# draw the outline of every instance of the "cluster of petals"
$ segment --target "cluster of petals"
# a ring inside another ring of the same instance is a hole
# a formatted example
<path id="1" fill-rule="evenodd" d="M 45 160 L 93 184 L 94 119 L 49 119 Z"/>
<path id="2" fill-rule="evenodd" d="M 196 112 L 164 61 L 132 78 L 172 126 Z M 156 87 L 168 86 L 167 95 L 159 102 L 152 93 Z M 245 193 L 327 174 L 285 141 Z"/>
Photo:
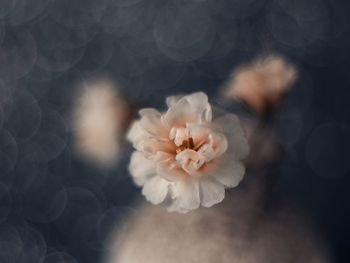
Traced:
<path id="1" fill-rule="evenodd" d="M 202 91 L 188 95 L 167 97 L 168 110 L 164 113 L 150 108 L 139 110 L 140 118 L 134 122 L 129 131 L 127 137 L 132 143 L 135 150 L 131 157 L 129 170 L 136 184 L 142 187 L 142 192 L 148 201 L 154 204 L 162 204 L 167 207 L 168 211 L 187 212 L 202 206 L 209 207 L 222 201 L 225 195 L 225 189 L 236 187 L 244 176 L 245 168 L 242 162 L 249 152 L 249 147 L 237 116 L 229 114 L 214 119 L 212 115 L 212 109 L 207 96 Z"/>

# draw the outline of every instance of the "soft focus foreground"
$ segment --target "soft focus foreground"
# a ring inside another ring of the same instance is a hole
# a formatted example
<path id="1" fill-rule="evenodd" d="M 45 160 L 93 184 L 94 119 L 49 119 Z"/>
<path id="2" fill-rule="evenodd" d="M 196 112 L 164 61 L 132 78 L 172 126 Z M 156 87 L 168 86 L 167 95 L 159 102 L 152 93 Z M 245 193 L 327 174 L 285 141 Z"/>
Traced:
<path id="1" fill-rule="evenodd" d="M 305 222 L 305 218 L 299 217 L 297 213 L 287 208 L 269 210 L 267 197 L 261 192 L 259 179 L 250 179 L 230 193 L 221 204 L 209 209 L 201 208 L 186 214 L 168 213 L 161 207 L 143 203 L 119 231 L 111 247 L 110 257 L 106 262 L 111 263 L 173 263 L 184 262 L 193 263 L 197 262 L 206 263 L 218 262 L 223 263 L 319 263 L 326 263 L 330 262 L 326 251 L 318 238 Z M 254 174 L 254 176 L 261 176 L 261 174 Z"/>

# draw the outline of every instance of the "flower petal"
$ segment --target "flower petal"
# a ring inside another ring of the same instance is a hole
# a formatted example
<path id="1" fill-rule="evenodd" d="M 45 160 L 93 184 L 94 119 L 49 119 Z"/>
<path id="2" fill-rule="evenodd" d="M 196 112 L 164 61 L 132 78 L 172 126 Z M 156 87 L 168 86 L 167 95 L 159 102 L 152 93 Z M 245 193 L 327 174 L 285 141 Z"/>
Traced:
<path id="1" fill-rule="evenodd" d="M 170 153 L 171 153 L 175 152 L 176 148 L 174 145 L 168 142 L 162 141 L 160 141 L 154 138 L 150 138 L 141 141 L 137 144 L 135 148 L 139 151 L 146 153 L 148 156 L 155 155 L 159 152 Z"/>
<path id="2" fill-rule="evenodd" d="M 174 159 L 168 159 L 157 163 L 156 170 L 158 175 L 159 175 L 169 181 L 174 182 L 181 180 L 186 180 L 189 176 Z"/>
<path id="3" fill-rule="evenodd" d="M 170 96 L 166 98 L 166 103 L 168 107 L 169 108 L 177 103 L 184 95 L 177 95 L 173 96 Z"/>
<path id="4" fill-rule="evenodd" d="M 217 165 L 216 169 L 213 174 L 216 180 L 224 185 L 229 188 L 232 188 L 237 186 L 243 178 L 243 177 L 245 173 L 245 168 L 243 164 L 242 163 L 233 161 L 227 158 L 225 159 L 227 160 L 223 160 Z"/>
<path id="5" fill-rule="evenodd" d="M 182 169 L 188 174 L 192 176 L 198 176 L 201 174 L 197 171 L 202 165 L 204 160 L 201 160 L 201 157 L 199 153 L 195 151 L 190 149 L 186 149 L 176 155 L 176 160 L 179 165 L 181 165 Z"/>
<path id="6" fill-rule="evenodd" d="M 197 124 L 187 124 L 187 128 L 189 131 L 192 137 L 196 148 L 198 148 L 202 145 L 208 141 L 208 135 L 213 131 L 208 127 L 203 125 Z"/>
<path id="7" fill-rule="evenodd" d="M 145 158 L 143 154 L 140 152 L 136 151 L 132 154 L 131 158 L 130 163 L 128 168 L 130 173 L 133 177 L 135 183 L 140 186 L 143 185 L 148 178 L 156 174 L 156 167 L 154 162 Z"/>
<path id="8" fill-rule="evenodd" d="M 201 205 L 205 207 L 210 207 L 214 205 L 215 204 L 219 203 L 224 199 L 225 195 L 225 186 L 220 183 L 212 179 L 207 178 L 203 178 L 200 182 L 199 187 L 200 185 L 200 193 Z"/>
<path id="9" fill-rule="evenodd" d="M 184 127 L 188 123 L 199 123 L 211 121 L 212 116 L 210 103 L 209 105 L 208 101 L 208 97 L 202 92 L 198 92 L 187 96 L 182 97 L 178 102 L 170 107 L 165 115 L 165 119 L 170 126 L 177 126 Z"/>
<path id="10" fill-rule="evenodd" d="M 192 210 L 198 208 L 200 204 L 199 188 L 199 184 L 197 180 L 181 180 L 176 183 L 175 188 L 175 194 L 176 198 L 173 204 L 173 205 L 172 209 L 180 211 L 188 210 Z"/>
<path id="11" fill-rule="evenodd" d="M 162 117 L 161 113 L 156 110 L 152 108 L 147 108 L 139 111 L 139 113 L 141 117 L 140 124 L 143 129 L 144 129 L 153 136 L 159 139 L 161 139 L 162 138 L 166 140 L 168 138 L 169 130 L 168 126 L 164 123 L 163 122 L 161 117 Z"/>
<path id="12" fill-rule="evenodd" d="M 126 136 L 127 140 L 131 142 L 132 143 L 134 147 L 142 140 L 149 138 L 150 138 L 150 135 L 141 127 L 140 122 L 141 121 L 134 121 L 131 125 L 131 126 Z"/>
<path id="13" fill-rule="evenodd" d="M 209 122 L 212 120 L 212 111 L 211 106 L 208 102 L 208 98 L 206 94 L 202 92 L 198 92 L 182 97 L 184 98 L 189 102 L 192 107 L 197 118 L 198 118 L 202 121 Z"/>
<path id="14" fill-rule="evenodd" d="M 195 161 L 199 160 L 200 156 L 199 156 L 198 152 L 195 151 L 190 149 L 187 149 L 182 151 L 176 155 L 176 162 L 177 160 L 180 165 L 186 164 L 189 160 L 191 160 Z"/>
<path id="15" fill-rule="evenodd" d="M 213 148 L 210 144 L 205 144 L 199 148 L 198 153 L 200 157 L 204 162 L 208 162 L 214 159 L 215 158 L 215 154 Z"/>
<path id="16" fill-rule="evenodd" d="M 156 205 L 162 203 L 166 197 L 168 193 L 168 188 L 169 182 L 165 180 L 159 176 L 154 176 L 154 177 L 146 181 L 142 190 L 142 194 L 146 197 L 147 200 Z"/>
<path id="17" fill-rule="evenodd" d="M 169 125 L 170 126 L 180 127 L 185 126 L 187 122 L 195 122 L 195 116 L 193 116 L 191 110 L 191 106 L 188 101 L 184 100 L 186 99 L 181 99 L 181 100 L 174 105 L 174 106 L 170 107 L 165 115 L 165 119 Z"/>
<path id="18" fill-rule="evenodd" d="M 231 156 L 234 160 L 242 160 L 248 156 L 249 152 L 249 145 L 245 136 L 239 120 L 237 116 L 232 114 L 228 114 L 213 121 L 213 125 L 216 131 L 220 132 L 224 134 L 226 138 L 228 143 L 228 147 L 227 151 L 229 151 Z"/>
<path id="19" fill-rule="evenodd" d="M 228 147 L 228 143 L 226 137 L 222 134 L 213 132 L 209 135 L 213 145 L 212 144 L 213 149 L 214 147 L 215 157 L 218 157 L 225 153 Z"/>

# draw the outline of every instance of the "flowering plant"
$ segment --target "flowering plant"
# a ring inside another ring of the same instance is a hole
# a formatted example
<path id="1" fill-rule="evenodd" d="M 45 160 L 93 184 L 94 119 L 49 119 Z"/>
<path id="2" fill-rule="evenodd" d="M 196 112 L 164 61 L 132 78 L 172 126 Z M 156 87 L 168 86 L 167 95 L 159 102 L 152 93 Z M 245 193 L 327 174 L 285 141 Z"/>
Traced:
<path id="1" fill-rule="evenodd" d="M 136 151 L 132 154 L 129 166 L 129 170 L 136 184 L 143 187 L 142 192 L 148 201 L 154 204 L 163 204 L 167 207 L 168 211 L 187 212 L 200 206 L 209 207 L 222 201 L 225 195 L 225 188 L 232 188 L 237 186 L 244 176 L 245 168 L 241 161 L 248 155 L 249 147 L 236 115 L 228 114 L 213 120 L 211 106 L 206 95 L 202 91 L 188 95 L 167 97 L 167 103 L 168 109 L 164 114 L 154 109 L 149 108 L 140 110 L 140 119 L 134 122 L 129 131 L 127 137 L 133 144 Z"/>

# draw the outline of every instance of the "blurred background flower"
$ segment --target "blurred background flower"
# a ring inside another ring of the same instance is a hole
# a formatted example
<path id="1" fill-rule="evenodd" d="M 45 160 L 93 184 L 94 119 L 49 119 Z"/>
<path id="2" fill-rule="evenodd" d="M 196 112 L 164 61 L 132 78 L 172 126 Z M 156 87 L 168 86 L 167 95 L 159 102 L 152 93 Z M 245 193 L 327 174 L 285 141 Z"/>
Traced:
<path id="1" fill-rule="evenodd" d="M 127 127 L 130 122 L 129 118 L 131 109 L 118 93 L 118 89 L 110 82 L 106 80 L 93 80 L 93 81 L 82 84 L 76 99 L 72 122 L 75 137 L 74 140 L 78 153 L 90 161 L 94 162 L 98 165 L 107 166 L 112 166 L 117 164 L 122 146 L 123 138 Z"/>
<path id="2" fill-rule="evenodd" d="M 257 60 L 250 65 L 243 66 L 237 69 L 232 73 L 231 78 L 226 85 L 223 92 L 225 97 L 229 99 L 235 99 L 243 101 L 252 109 L 261 114 L 267 114 L 277 109 L 281 104 L 284 96 L 297 79 L 297 72 L 296 68 L 285 61 L 282 57 L 275 55 L 270 55 Z"/>

